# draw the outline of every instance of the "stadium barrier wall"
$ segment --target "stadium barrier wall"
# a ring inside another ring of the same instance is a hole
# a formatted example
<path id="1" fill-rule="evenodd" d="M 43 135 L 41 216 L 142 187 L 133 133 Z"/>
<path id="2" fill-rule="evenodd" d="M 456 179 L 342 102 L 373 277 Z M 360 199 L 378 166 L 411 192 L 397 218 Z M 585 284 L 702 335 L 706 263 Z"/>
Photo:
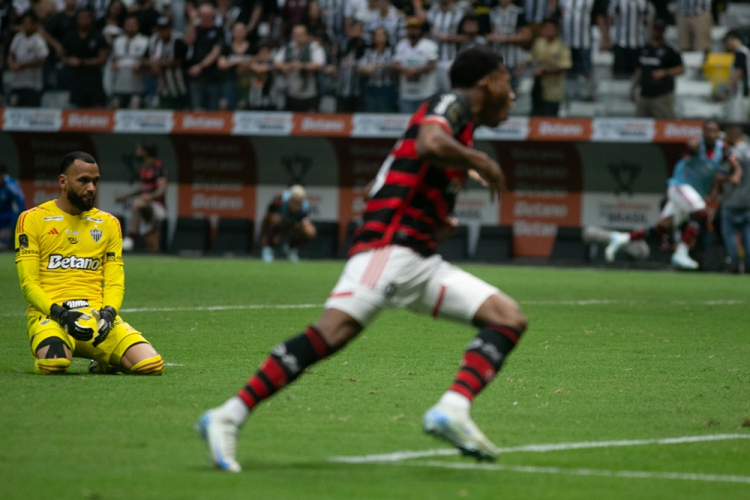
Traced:
<path id="1" fill-rule="evenodd" d="M 178 217 L 208 217 L 214 224 L 222 217 L 260 219 L 272 197 L 290 184 L 301 183 L 308 188 L 313 220 L 338 222 L 342 241 L 347 224 L 362 212 L 364 186 L 374 177 L 393 144 L 407 126 L 409 116 L 364 114 L 338 115 L 242 112 L 214 113 L 158 111 L 94 111 L 31 109 L 0 109 L 2 159 L 20 179 L 30 206 L 57 197 L 57 164 L 61 155 L 76 149 L 92 153 L 100 163 L 102 175 L 98 207 L 122 216 L 127 210 L 114 202 L 115 195 L 131 191 L 139 175 L 134 159 L 135 145 L 144 138 L 156 145 L 168 172 L 167 208 L 172 221 Z M 684 142 L 701 134 L 701 121 L 666 121 L 643 119 L 567 119 L 513 118 L 497 129 L 480 128 L 475 135 L 476 147 L 499 161 L 507 176 L 509 190 L 499 202 L 490 202 L 488 192 L 470 180 L 456 207 L 456 216 L 470 228 L 470 254 L 476 242 L 479 225 L 513 225 L 515 256 L 549 257 L 558 227 L 576 227 L 589 224 L 622 229 L 655 224 L 670 172 L 684 151 Z"/>

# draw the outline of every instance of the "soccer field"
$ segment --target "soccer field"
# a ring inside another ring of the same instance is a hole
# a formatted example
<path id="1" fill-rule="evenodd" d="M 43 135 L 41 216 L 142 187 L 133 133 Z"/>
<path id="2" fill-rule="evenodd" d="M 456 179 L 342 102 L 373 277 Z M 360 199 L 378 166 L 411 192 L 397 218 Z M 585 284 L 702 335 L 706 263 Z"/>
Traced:
<path id="1" fill-rule="evenodd" d="M 421 433 L 421 417 L 450 384 L 474 330 L 401 311 L 388 311 L 344 351 L 313 367 L 299 381 L 256 410 L 240 436 L 238 459 L 245 470 L 240 474 L 219 473 L 207 463 L 205 446 L 192 428 L 202 411 L 223 402 L 244 384 L 273 345 L 315 322 L 344 262 L 265 265 L 255 260 L 126 257 L 126 293 L 122 316 L 147 336 L 168 363 L 162 378 L 88 375 L 86 360 L 75 360 L 70 375 L 54 378 L 34 376 L 25 329 L 24 307 L 11 254 L 0 258 L 0 392 L 0 499 L 435 499 L 439 498 L 660 499 L 671 498 L 750 499 L 750 280 L 747 276 L 466 265 L 466 269 L 517 298 L 530 320 L 530 328 L 493 384 L 477 400 L 472 413 L 476 422 L 504 452 L 495 464 L 482 464 L 459 457 L 448 446 Z"/>

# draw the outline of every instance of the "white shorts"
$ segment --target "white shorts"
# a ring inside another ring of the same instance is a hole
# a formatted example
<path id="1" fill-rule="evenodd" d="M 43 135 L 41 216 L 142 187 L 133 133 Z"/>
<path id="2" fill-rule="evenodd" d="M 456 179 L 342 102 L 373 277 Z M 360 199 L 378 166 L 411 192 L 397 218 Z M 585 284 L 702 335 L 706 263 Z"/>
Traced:
<path id="1" fill-rule="evenodd" d="M 163 204 L 157 201 L 151 200 L 150 205 L 153 211 L 153 217 L 151 221 L 141 221 L 141 225 L 139 229 L 139 234 L 143 236 L 155 230 L 166 217 L 167 215 L 166 210 Z"/>
<path id="2" fill-rule="evenodd" d="M 702 196 L 691 186 L 687 184 L 669 186 L 667 191 L 668 201 L 664 207 L 661 214 L 661 219 L 672 217 L 674 226 L 677 226 L 689 218 L 691 213 L 706 209 L 706 203 Z"/>
<path id="3" fill-rule="evenodd" d="M 364 327 L 371 323 L 382 309 L 406 307 L 413 311 L 470 325 L 478 309 L 490 296 L 501 293 L 497 288 L 446 262 L 438 255 L 425 257 L 406 247 L 388 246 L 356 254 L 349 259 L 341 276 L 325 304 L 325 308 L 343 311 L 355 319 Z"/>

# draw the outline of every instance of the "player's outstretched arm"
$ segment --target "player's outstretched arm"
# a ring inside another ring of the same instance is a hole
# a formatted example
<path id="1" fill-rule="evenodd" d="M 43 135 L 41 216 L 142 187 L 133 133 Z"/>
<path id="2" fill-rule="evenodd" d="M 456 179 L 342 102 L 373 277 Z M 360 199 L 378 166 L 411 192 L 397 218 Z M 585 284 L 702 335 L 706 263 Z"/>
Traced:
<path id="1" fill-rule="evenodd" d="M 505 177 L 498 163 L 493 160 L 485 153 L 463 145 L 445 131 L 444 126 L 438 123 L 425 123 L 420 128 L 415 147 L 418 157 L 436 166 L 466 170 L 474 170 L 480 177 L 486 181 L 493 197 L 495 193 L 500 194 L 505 191 Z"/>

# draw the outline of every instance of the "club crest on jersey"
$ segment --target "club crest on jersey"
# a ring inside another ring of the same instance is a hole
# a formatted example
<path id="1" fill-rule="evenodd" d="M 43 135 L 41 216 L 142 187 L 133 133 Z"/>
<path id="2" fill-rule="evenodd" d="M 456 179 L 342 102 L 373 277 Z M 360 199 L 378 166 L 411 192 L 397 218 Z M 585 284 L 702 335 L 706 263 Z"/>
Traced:
<path id="1" fill-rule="evenodd" d="M 93 240 L 97 243 L 101 240 L 103 234 L 101 230 L 97 229 L 92 229 L 91 231 L 90 229 L 90 234 Z"/>

